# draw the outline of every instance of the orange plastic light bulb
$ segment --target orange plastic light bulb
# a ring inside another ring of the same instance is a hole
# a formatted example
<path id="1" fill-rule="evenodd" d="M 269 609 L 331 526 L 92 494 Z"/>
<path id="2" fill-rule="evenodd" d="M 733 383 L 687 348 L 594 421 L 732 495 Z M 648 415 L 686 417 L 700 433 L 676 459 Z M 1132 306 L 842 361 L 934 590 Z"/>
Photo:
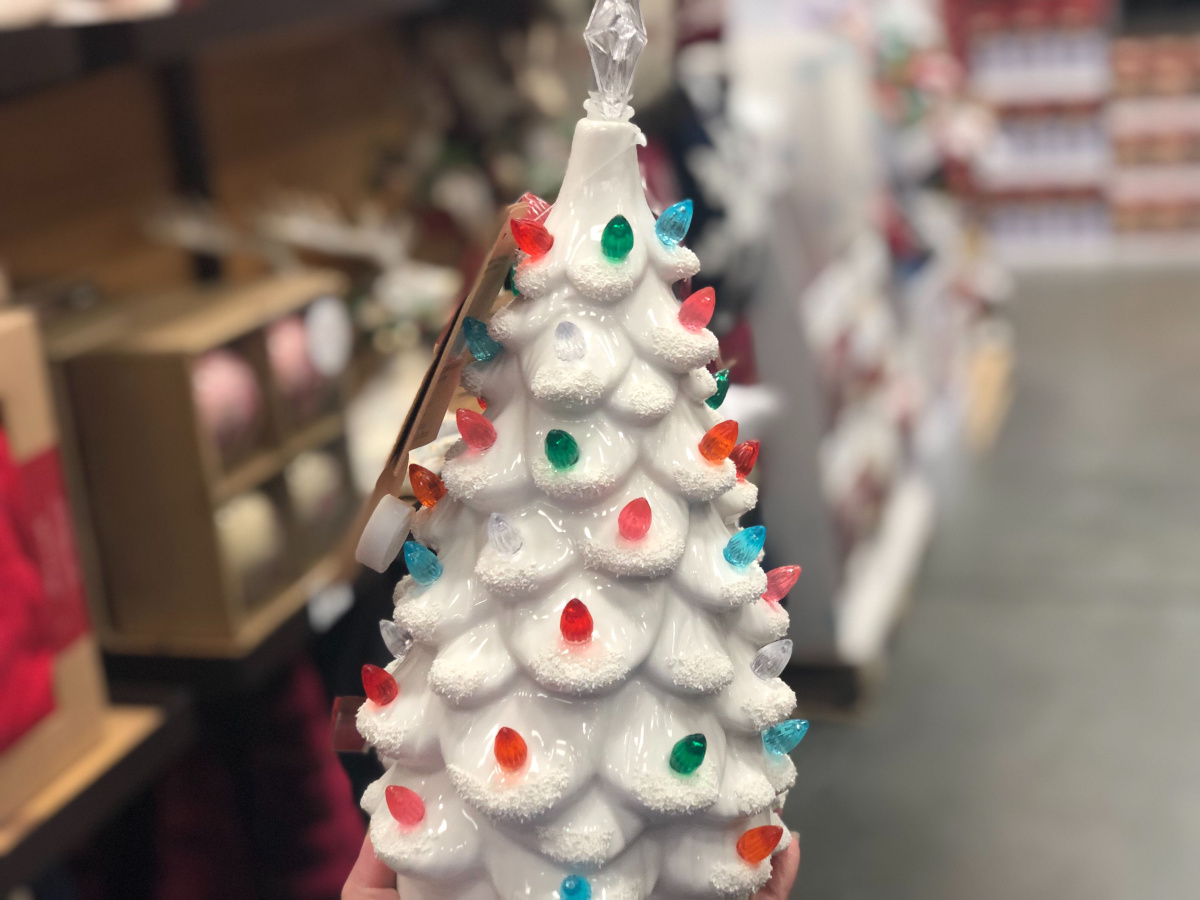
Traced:
<path id="1" fill-rule="evenodd" d="M 367 664 L 362 667 L 361 673 L 364 690 L 369 700 L 379 705 L 386 705 L 395 700 L 399 693 L 399 688 L 393 676 L 384 669 L 371 664 Z"/>
<path id="2" fill-rule="evenodd" d="M 712 318 L 715 306 L 715 290 L 711 287 L 707 287 L 693 293 L 684 300 L 679 310 L 678 317 L 681 324 L 686 329 L 694 332 L 699 331 L 707 326 Z"/>
<path id="3" fill-rule="evenodd" d="M 421 797 L 409 788 L 397 785 L 390 785 L 385 790 L 385 799 L 389 811 L 396 822 L 403 828 L 412 828 L 419 824 L 425 817 L 425 805 Z"/>
<path id="4" fill-rule="evenodd" d="M 629 502 L 622 510 L 618 518 L 618 529 L 622 538 L 631 541 L 638 541 L 645 537 L 650 527 L 652 519 L 652 513 L 648 501 L 644 498 L 638 498 Z"/>
<path id="5" fill-rule="evenodd" d="M 551 204 L 542 198 L 530 192 L 526 192 L 518 199 L 518 203 L 524 204 L 526 210 L 520 219 L 528 221 L 543 222 L 550 212 Z"/>
<path id="6" fill-rule="evenodd" d="M 518 771 L 525 765 L 528 755 L 526 742 L 516 730 L 508 727 L 500 727 L 494 742 L 494 754 L 498 763 L 503 770 L 510 773 Z"/>
<path id="7" fill-rule="evenodd" d="M 744 861 L 752 865 L 757 865 L 769 857 L 782 838 L 783 830 L 780 826 L 769 825 L 754 828 L 744 832 L 738 840 L 736 846 L 737 853 Z"/>
<path id="8" fill-rule="evenodd" d="M 778 602 L 784 598 L 796 583 L 801 573 L 801 567 L 797 565 L 789 565 L 773 569 L 767 573 L 767 590 L 761 595 L 763 599 L 772 602 Z"/>
<path id="9" fill-rule="evenodd" d="M 514 238 L 519 248 L 531 257 L 540 257 L 549 251 L 553 245 L 555 239 L 542 224 L 535 219 L 511 219 L 510 227 Z"/>
<path id="10" fill-rule="evenodd" d="M 704 458 L 715 463 L 720 462 L 729 457 L 737 442 L 738 426 L 736 420 L 726 420 L 712 427 L 699 442 L 699 451 Z"/>
<path id="11" fill-rule="evenodd" d="M 423 507 L 432 508 L 446 493 L 446 488 L 441 478 L 437 475 L 423 466 L 414 463 L 409 465 L 409 477 L 415 497 Z"/>
<path id="12" fill-rule="evenodd" d="M 457 427 L 464 441 L 472 450 L 481 451 L 486 450 L 493 445 L 497 437 L 496 431 L 492 423 L 481 414 L 465 408 L 459 408 L 456 413 Z"/>
<path id="13" fill-rule="evenodd" d="M 738 444 L 730 454 L 730 458 L 735 462 L 738 479 L 744 479 L 750 472 L 756 463 L 759 454 L 760 444 L 756 439 Z"/>
<path id="14" fill-rule="evenodd" d="M 570 600 L 563 609 L 560 619 L 560 631 L 565 641 L 572 643 L 584 643 L 591 639 L 594 625 L 592 617 L 586 605 L 576 598 Z"/>

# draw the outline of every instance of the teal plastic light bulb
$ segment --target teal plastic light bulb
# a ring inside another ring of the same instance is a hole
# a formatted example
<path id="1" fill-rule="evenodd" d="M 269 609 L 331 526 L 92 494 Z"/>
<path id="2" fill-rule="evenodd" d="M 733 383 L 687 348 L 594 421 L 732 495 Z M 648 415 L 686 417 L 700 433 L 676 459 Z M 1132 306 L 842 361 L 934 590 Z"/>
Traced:
<path id="1" fill-rule="evenodd" d="M 770 753 L 776 755 L 785 755 L 791 752 L 803 739 L 809 728 L 809 721 L 801 719 L 791 719 L 771 727 L 763 731 L 762 738 L 765 749 Z"/>
<path id="2" fill-rule="evenodd" d="M 661 243 L 668 247 L 678 245 L 688 233 L 693 216 L 693 200 L 686 199 L 666 208 L 656 221 L 655 228 L 656 234 Z"/>
<path id="3" fill-rule="evenodd" d="M 422 585 L 428 585 L 433 583 L 441 577 L 444 568 L 435 554 L 420 543 L 411 540 L 405 542 L 403 546 L 403 555 L 410 574 L 416 582 Z"/>
<path id="4" fill-rule="evenodd" d="M 561 882 L 559 893 L 562 900 L 591 900 L 592 894 L 590 883 L 583 877 L 576 875 L 569 875 Z"/>
<path id="5" fill-rule="evenodd" d="M 628 220 L 622 215 L 617 214 L 607 223 L 602 234 L 601 243 L 601 248 L 604 255 L 609 261 L 618 262 L 624 260 L 633 248 L 634 240 L 632 228 Z"/>
<path id="6" fill-rule="evenodd" d="M 729 369 L 722 369 L 714 376 L 717 386 L 715 392 L 705 401 L 710 408 L 715 410 L 721 406 L 725 399 L 729 389 Z"/>
<path id="7" fill-rule="evenodd" d="M 736 568 L 745 568 L 751 565 L 757 558 L 765 543 L 765 527 L 760 525 L 744 529 L 730 538 L 725 547 L 723 553 L 724 557 L 728 563 Z"/>
<path id="8" fill-rule="evenodd" d="M 490 337 L 487 326 L 483 321 L 469 316 L 464 318 L 462 326 L 464 337 L 468 348 L 476 359 L 482 362 L 490 360 L 500 353 L 502 349 L 501 345 Z"/>

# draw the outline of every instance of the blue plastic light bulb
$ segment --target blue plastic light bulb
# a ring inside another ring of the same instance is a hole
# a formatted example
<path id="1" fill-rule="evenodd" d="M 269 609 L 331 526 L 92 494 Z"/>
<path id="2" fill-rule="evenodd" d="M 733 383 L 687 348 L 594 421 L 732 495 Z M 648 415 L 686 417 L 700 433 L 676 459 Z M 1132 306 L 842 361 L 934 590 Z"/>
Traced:
<path id="1" fill-rule="evenodd" d="M 486 323 L 478 319 L 469 316 L 464 318 L 462 326 L 463 333 L 467 346 L 475 358 L 481 362 L 488 361 L 500 353 L 502 349 L 501 345 L 490 337 Z"/>
<path id="2" fill-rule="evenodd" d="M 766 729 L 762 734 L 762 740 L 765 748 L 769 753 L 777 755 L 785 755 L 791 752 L 803 739 L 809 728 L 809 721 L 801 719 L 791 719 Z"/>
<path id="3" fill-rule="evenodd" d="M 728 540 L 723 552 L 724 557 L 728 563 L 736 568 L 746 568 L 756 560 L 765 543 L 765 527 L 761 525 L 743 529 Z"/>
<path id="4" fill-rule="evenodd" d="M 561 884 L 559 892 L 562 900 L 590 900 L 592 893 L 589 882 L 581 876 L 571 875 L 565 878 Z"/>
<path id="5" fill-rule="evenodd" d="M 409 571 L 415 581 L 422 585 L 432 584 L 440 578 L 443 572 L 443 567 L 435 554 L 420 543 L 411 540 L 405 542 L 403 546 L 403 555 Z"/>
<path id="6" fill-rule="evenodd" d="M 693 217 L 693 202 L 689 198 L 669 207 L 658 217 L 655 227 L 656 234 L 662 244 L 669 247 L 679 244 L 687 234 Z"/>

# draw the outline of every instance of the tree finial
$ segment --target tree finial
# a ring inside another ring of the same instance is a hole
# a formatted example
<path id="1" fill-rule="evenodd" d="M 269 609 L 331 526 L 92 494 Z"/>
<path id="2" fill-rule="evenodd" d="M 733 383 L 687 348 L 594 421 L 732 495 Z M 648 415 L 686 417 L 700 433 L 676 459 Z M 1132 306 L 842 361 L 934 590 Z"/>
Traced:
<path id="1" fill-rule="evenodd" d="M 594 89 L 590 92 L 592 107 L 601 118 L 619 121 L 626 117 L 626 109 L 631 98 L 634 68 L 647 40 L 638 0 L 597 0 L 584 32 L 593 71 Z"/>

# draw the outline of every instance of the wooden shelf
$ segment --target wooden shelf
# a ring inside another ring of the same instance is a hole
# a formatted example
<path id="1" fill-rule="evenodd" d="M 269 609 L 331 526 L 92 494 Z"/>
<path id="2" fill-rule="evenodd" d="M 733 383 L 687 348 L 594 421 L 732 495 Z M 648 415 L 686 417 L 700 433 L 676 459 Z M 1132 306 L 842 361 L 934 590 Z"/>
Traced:
<path id="1" fill-rule="evenodd" d="M 428 12 L 442 5 L 442 0 L 236 0 L 209 0 L 199 9 L 153 19 L 113 23 L 84 27 L 38 27 L 0 33 L 0 99 L 18 96 L 119 65 L 138 64 L 154 65 L 187 58 L 215 43 L 308 24 L 328 25 L 333 23 Z"/>
<path id="2" fill-rule="evenodd" d="M 258 487 L 281 472 L 300 453 L 325 446 L 341 436 L 344 430 L 344 419 L 341 411 L 323 417 L 311 423 L 284 440 L 280 447 L 265 449 L 256 453 L 217 481 L 213 489 L 214 500 L 219 503 L 224 502 L 239 494 Z"/>
<path id="3" fill-rule="evenodd" d="M 153 692 L 154 703 L 114 704 L 104 714 L 103 735 L 98 743 L 0 825 L 0 895 L 35 876 L 54 861 L 64 858 L 87 841 L 92 832 L 136 794 L 147 787 L 191 741 L 195 730 L 189 701 L 181 691 Z M 114 686 L 114 697 L 147 700 L 145 690 L 123 691 L 120 686 Z"/>
<path id="4" fill-rule="evenodd" d="M 235 636 L 231 637 L 198 634 L 187 636 L 176 634 L 162 636 L 108 631 L 101 633 L 99 639 L 105 653 L 126 656 L 231 660 L 244 658 L 254 652 L 296 614 L 302 612 L 313 594 L 336 579 L 340 570 L 341 557 L 335 551 L 323 557 L 299 578 L 269 600 L 254 609 L 241 624 Z"/>

